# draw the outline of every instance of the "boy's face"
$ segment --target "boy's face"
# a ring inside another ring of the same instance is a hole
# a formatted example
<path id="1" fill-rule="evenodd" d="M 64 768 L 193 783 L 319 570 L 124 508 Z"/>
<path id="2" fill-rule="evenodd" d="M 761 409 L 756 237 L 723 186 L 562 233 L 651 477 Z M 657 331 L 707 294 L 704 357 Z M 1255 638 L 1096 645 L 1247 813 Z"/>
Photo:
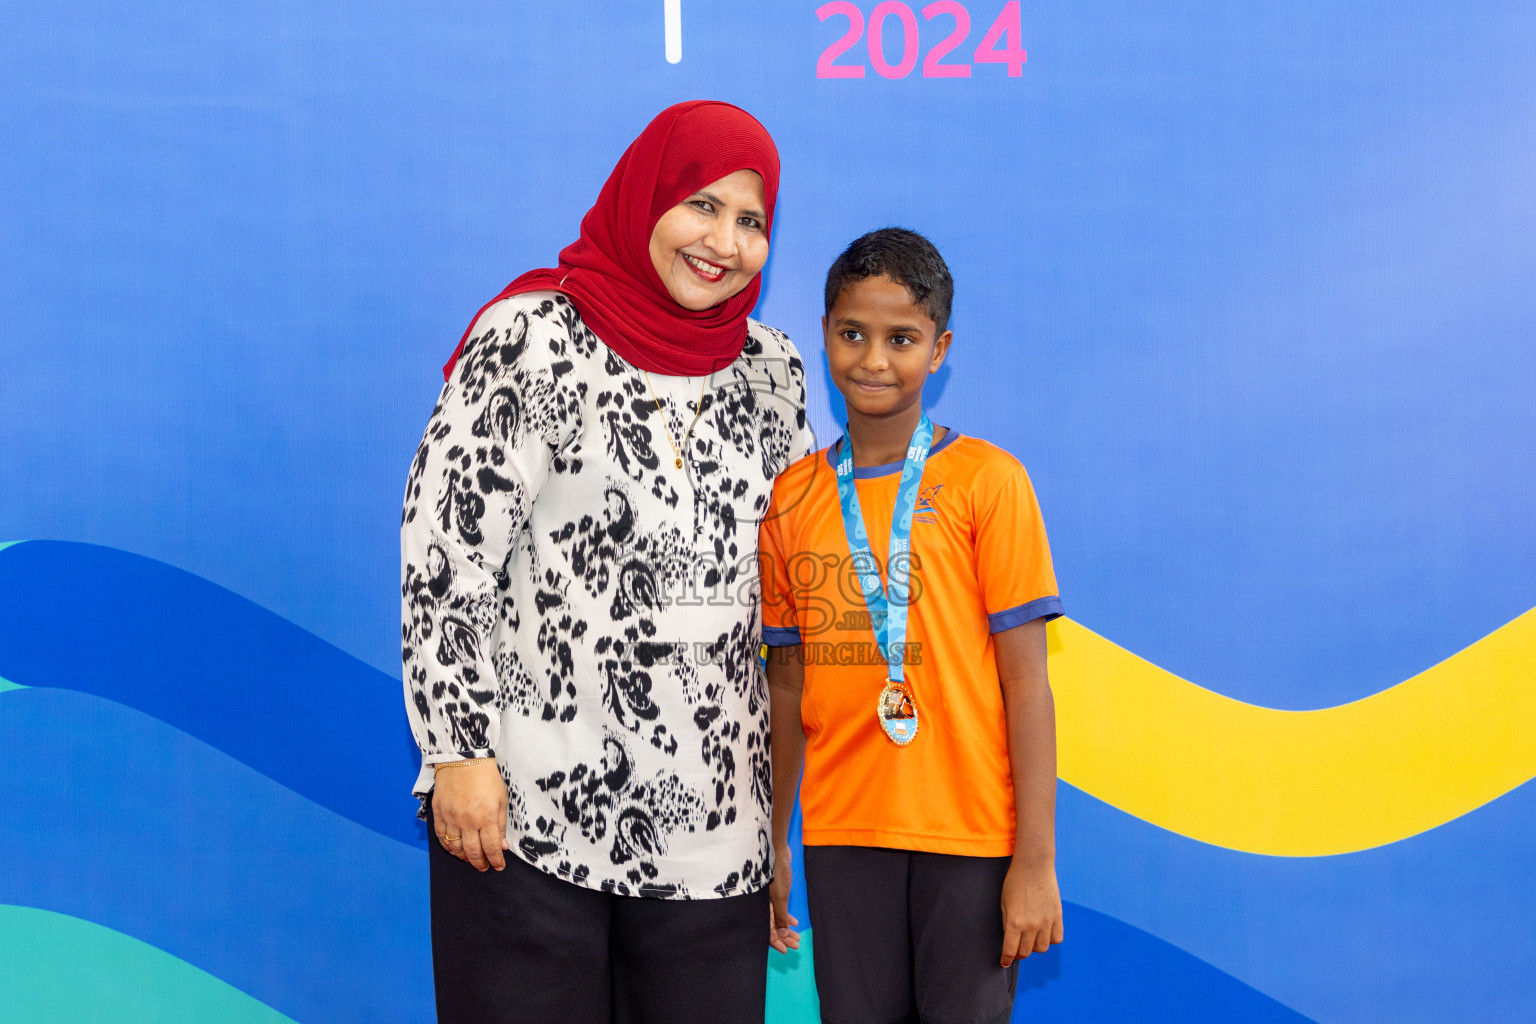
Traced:
<path id="1" fill-rule="evenodd" d="M 851 411 L 869 417 L 887 417 L 921 405 L 922 390 L 928 376 L 941 367 L 953 336 L 948 330 L 937 336 L 935 323 L 904 286 L 883 275 L 860 279 L 845 287 L 822 322 L 831 376 Z"/>

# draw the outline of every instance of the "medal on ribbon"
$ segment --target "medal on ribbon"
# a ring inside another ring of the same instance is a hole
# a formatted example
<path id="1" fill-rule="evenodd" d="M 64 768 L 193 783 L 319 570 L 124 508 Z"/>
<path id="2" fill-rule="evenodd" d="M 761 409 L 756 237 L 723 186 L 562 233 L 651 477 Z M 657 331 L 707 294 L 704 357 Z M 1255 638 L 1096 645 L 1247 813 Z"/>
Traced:
<path id="1" fill-rule="evenodd" d="M 877 708 L 877 716 L 883 730 L 888 738 L 899 746 L 905 746 L 916 737 L 918 726 L 918 719 L 914 695 L 909 684 L 890 680 L 880 693 Z"/>
<path id="2" fill-rule="evenodd" d="M 904 661 L 911 565 L 910 535 L 923 471 L 932 443 L 933 425 L 924 413 L 908 445 L 893 512 L 886 584 L 882 585 L 876 561 L 871 552 L 855 485 L 853 459 L 846 431 L 836 473 L 841 510 L 854 569 L 867 607 L 878 648 L 888 667 L 888 680 L 878 696 L 876 716 L 884 735 L 899 747 L 914 741 L 920 723 L 915 691 L 905 679 Z"/>

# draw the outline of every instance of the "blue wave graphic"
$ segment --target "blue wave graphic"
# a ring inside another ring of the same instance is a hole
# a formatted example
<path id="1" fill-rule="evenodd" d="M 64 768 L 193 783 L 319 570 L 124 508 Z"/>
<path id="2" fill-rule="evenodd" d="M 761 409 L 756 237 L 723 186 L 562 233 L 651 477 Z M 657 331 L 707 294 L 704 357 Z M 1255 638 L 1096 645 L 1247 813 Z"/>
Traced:
<path id="1" fill-rule="evenodd" d="M 140 838 L 136 854 L 158 879 L 156 843 L 198 832 L 205 817 L 227 822 L 258 814 L 248 803 L 303 806 L 327 825 L 293 824 L 303 818 L 270 816 L 245 830 L 246 856 L 260 859 L 267 879 L 296 871 L 314 884 L 266 934 L 303 936 L 315 909 L 330 907 L 333 836 L 353 826 L 327 816 L 300 795 L 380 835 L 420 844 L 422 835 L 407 791 L 417 763 L 401 709 L 398 683 L 264 609 L 190 574 L 132 554 L 81 544 L 29 542 L 0 551 L 0 678 L 43 689 L 5 692 L 0 738 L 17 774 L 9 787 L 27 807 L 21 822 L 58 818 L 49 804 L 101 806 L 68 821 L 157 820 L 164 830 Z M 1536 786 L 1528 785 L 1455 822 L 1398 844 L 1340 857 L 1297 859 L 1260 857 L 1213 848 L 1151 827 L 1065 785 L 1060 789 L 1058 831 L 1063 895 L 1153 935 L 1318 1021 L 1341 1024 L 1469 1019 L 1524 1022 L 1536 1000 L 1536 902 L 1526 897 L 1530 822 L 1536 819 Z M 51 881 L 53 869 L 26 841 L 4 860 L 25 867 L 4 880 L 55 902 L 8 898 L 95 920 L 161 946 L 289 1013 L 286 1006 L 198 958 L 199 941 L 165 921 L 181 896 L 123 882 L 96 892 L 75 879 Z M 58 752 L 21 725 L 18 712 L 50 706 L 58 718 L 39 737 L 68 726 L 80 763 L 102 765 L 97 775 L 71 777 L 65 800 L 53 790 L 63 784 L 35 767 Z M 204 806 L 182 789 L 206 756 L 214 759 L 231 781 L 217 806 Z M 202 752 L 137 764 L 125 735 L 154 734 L 156 727 L 178 738 L 154 742 Z M 205 939 L 245 929 L 249 906 L 232 897 L 202 917 Z M 426 933 L 398 935 L 375 915 L 358 926 L 425 957 Z M 425 915 L 424 877 L 398 873 L 378 880 L 418 896 Z M 242 888 L 253 907 L 266 908 L 261 882 Z M 1437 935 L 1435 965 L 1425 967 L 1422 941 Z M 104 767 L 115 762 L 139 782 L 129 787 Z M 115 905 L 136 927 L 97 916 Z M 121 704 L 144 712 L 126 732 Z M 808 926 L 802 893 L 797 890 L 795 911 Z M 230 757 L 253 769 L 231 774 Z M 1146 887 L 1147 877 L 1167 878 L 1167 886 Z M 261 979 L 264 970 L 250 966 L 243 977 Z M 115 704 L 65 692 L 99 694 Z M 172 890 L 184 876 L 163 875 Z"/>
<path id="2" fill-rule="evenodd" d="M 1525 897 L 1532 821 L 1536 821 L 1536 785 L 1527 785 L 1451 824 L 1386 848 L 1337 857 L 1306 859 L 1262 857 L 1208 846 L 1148 825 L 1062 783 L 1058 791 L 1058 866 L 1063 892 L 1070 900 L 1067 944 L 1025 964 L 1025 975 L 1043 983 L 1021 993 L 1020 1005 L 1032 1008 L 1018 1020 L 1058 1019 L 1223 1021 L 1313 1019 L 1331 1024 L 1437 1024 L 1450 1019 L 1529 1024 L 1529 1008 L 1536 1005 L 1536 906 Z M 1221 978 L 1260 999 L 1253 1009 L 1210 1016 L 1186 993 L 1215 985 L 1214 1006 L 1244 999 Z M 1127 1014 L 1128 985 L 1162 998 Z M 796 885 L 790 907 L 805 927 L 815 927 L 806 910 L 803 885 Z M 1432 966 L 1414 952 L 1426 934 L 1441 934 Z M 790 835 L 799 862 L 798 814 Z M 1184 1007 L 1169 1017 L 1158 1016 L 1170 1002 Z M 1165 879 L 1165 885 L 1148 886 L 1148 877 Z M 1146 942 L 1162 949 L 1152 960 Z"/>
<path id="3" fill-rule="evenodd" d="M 1077 1021 L 1133 1021 L 1139 1024 L 1190 1024 L 1194 1022 L 1262 1024 L 1311 1024 L 1309 1019 L 1237 979 L 1165 941 L 1107 915 L 1071 902 L 1064 904 L 1068 941 L 1044 954 L 1035 954 L 1022 963 L 1013 1020 L 1021 1023 L 1048 1020 Z"/>
<path id="4" fill-rule="evenodd" d="M 57 911 L 115 929 L 193 964 L 298 1021 L 345 1023 L 431 1020 L 432 1010 L 425 857 L 317 806 L 195 739 L 128 707 L 65 689 L 23 689 L 5 694 L 0 724 L 0 785 L 13 794 L 20 822 L 89 822 L 89 842 L 38 842 L 46 827 L 0 833 L 0 902 Z M 1021 1013 L 1060 1008 L 1078 1019 L 1123 1019 L 1113 1015 L 1133 1009 L 1142 1021 L 1303 1023 L 1304 1018 L 1163 941 L 1087 908 L 1071 907 L 1071 945 L 1028 961 L 1021 976 Z M 38 772 L 38 749 L 69 771 Z"/>
<path id="5" fill-rule="evenodd" d="M 430 961 L 427 945 L 425 866 L 418 854 L 330 813 L 176 730 L 116 703 L 61 689 L 8 692 L 0 719 L 0 783 L 18 800 L 17 821 L 91 822 L 92 843 L 61 845 L 37 843 L 35 829 L 11 830 L 0 837 L 0 856 L 11 869 L 0 880 L 0 902 L 42 907 L 104 924 L 177 955 L 300 1021 L 424 1020 L 430 1012 Z M 1178 1007 L 1181 1021 L 1302 1020 L 1298 1015 L 1177 947 L 1087 907 L 1073 906 L 1068 945 L 1026 964 L 1021 1006 L 1071 1012 L 1073 1019 L 1119 1019 L 1134 1002 L 1138 1020 Z M 1312 917 L 1306 886 L 1296 885 L 1275 894 L 1294 903 L 1290 920 L 1304 923 L 1317 951 L 1295 944 L 1279 976 L 1333 956 L 1347 966 L 1314 976 L 1352 975 L 1355 1001 L 1395 1020 L 1444 1019 L 1444 1001 L 1422 975 L 1414 994 L 1429 1007 L 1417 1013 L 1362 982 L 1380 965 L 1361 965 L 1337 951 L 1360 946 L 1338 932 L 1338 915 Z M 1214 874 L 1206 903 L 1179 898 L 1175 886 L 1141 897 L 1141 913 L 1149 903 L 1184 904 L 1163 920 L 1177 932 L 1202 919 L 1230 929 L 1275 913 L 1279 901 L 1254 891 L 1233 899 L 1231 868 Z M 1520 1019 L 1499 1009 L 1501 980 L 1506 1012 L 1519 1005 L 1509 975 L 1490 977 L 1513 966 L 1507 953 L 1473 981 L 1496 993 L 1465 1004 L 1483 1008 L 1480 1020 Z M 1130 856 L 1146 856 L 1157 831 L 1128 819 L 1102 839 Z M 1082 806 L 1063 813 L 1064 833 L 1084 841 Z M 67 773 L 38 773 L 37 749 L 70 768 Z M 1163 865 L 1170 877 L 1187 877 L 1196 866 L 1172 857 Z M 1063 872 L 1068 891 L 1082 898 L 1078 865 Z M 1462 916 L 1487 921 L 1490 907 L 1469 906 Z M 1271 867 L 1297 862 L 1246 857 Z M 1528 820 L 1528 806 L 1510 809 L 1516 819 Z M 1472 942 L 1483 959 L 1490 946 Z"/>
<path id="6" fill-rule="evenodd" d="M 305 1024 L 412 1024 L 433 1019 L 426 856 L 319 806 L 177 729 L 117 703 L 64 689 L 18 689 L 0 695 L 0 790 L 6 793 L 13 826 L 0 832 L 0 902 L 55 911 L 112 928 L 180 958 Z"/>
<path id="7" fill-rule="evenodd" d="M 204 579 L 152 559 L 109 548 L 72 542 L 30 541 L 0 549 L 0 676 L 28 687 L 61 687 L 96 694 L 140 710 L 200 739 L 322 805 L 384 835 L 425 848 L 424 828 L 415 820 L 416 803 L 409 793 L 420 761 L 406 721 L 400 683 L 270 611 Z"/>
<path id="8" fill-rule="evenodd" d="M 1536 784 L 1527 784 L 1461 818 L 1399 843 L 1346 855 L 1316 858 L 1264 857 L 1213 847 L 1158 829 L 1063 784 L 1058 787 L 1058 869 L 1064 895 L 1158 936 L 1325 1024 L 1437 1024 L 1460 1019 L 1485 1024 L 1529 1024 L 1536 1001 L 1536 903 L 1530 892 L 1530 853 L 1536 816 Z M 1147 879 L 1167 879 L 1164 885 L 1147 885 Z"/>

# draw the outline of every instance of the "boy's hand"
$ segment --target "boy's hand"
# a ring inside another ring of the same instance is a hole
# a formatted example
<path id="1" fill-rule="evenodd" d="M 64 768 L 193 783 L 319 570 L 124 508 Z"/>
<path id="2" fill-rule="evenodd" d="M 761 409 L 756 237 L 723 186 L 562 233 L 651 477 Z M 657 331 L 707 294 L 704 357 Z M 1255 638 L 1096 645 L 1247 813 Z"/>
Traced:
<path id="1" fill-rule="evenodd" d="M 799 949 L 800 935 L 794 928 L 799 921 L 789 913 L 787 904 L 792 885 L 792 868 L 789 847 L 785 845 L 775 848 L 774 871 L 770 886 L 770 923 L 769 942 L 771 947 L 781 953 L 786 953 L 791 949 Z"/>
<path id="2" fill-rule="evenodd" d="M 1005 934 L 1001 954 L 1001 966 L 1008 967 L 1017 959 L 1027 958 L 1034 952 L 1046 952 L 1051 944 L 1063 942 L 1063 911 L 1053 863 L 1030 864 L 1015 858 L 1008 871 L 1002 888 L 1001 903 Z"/>

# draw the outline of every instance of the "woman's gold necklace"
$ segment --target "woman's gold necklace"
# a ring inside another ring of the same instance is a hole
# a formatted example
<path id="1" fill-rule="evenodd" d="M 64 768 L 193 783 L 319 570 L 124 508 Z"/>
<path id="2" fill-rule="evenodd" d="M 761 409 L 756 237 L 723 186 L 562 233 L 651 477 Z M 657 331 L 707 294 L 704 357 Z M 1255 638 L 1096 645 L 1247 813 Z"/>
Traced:
<path id="1" fill-rule="evenodd" d="M 684 461 L 678 444 L 674 443 L 667 420 L 664 406 L 656 392 L 648 372 L 642 370 L 656 406 L 665 435 L 674 454 L 676 469 L 683 469 Z M 685 446 L 703 411 L 703 396 L 709 377 L 707 374 L 701 382 L 700 396 L 697 403 L 695 416 L 682 437 L 681 444 Z"/>

